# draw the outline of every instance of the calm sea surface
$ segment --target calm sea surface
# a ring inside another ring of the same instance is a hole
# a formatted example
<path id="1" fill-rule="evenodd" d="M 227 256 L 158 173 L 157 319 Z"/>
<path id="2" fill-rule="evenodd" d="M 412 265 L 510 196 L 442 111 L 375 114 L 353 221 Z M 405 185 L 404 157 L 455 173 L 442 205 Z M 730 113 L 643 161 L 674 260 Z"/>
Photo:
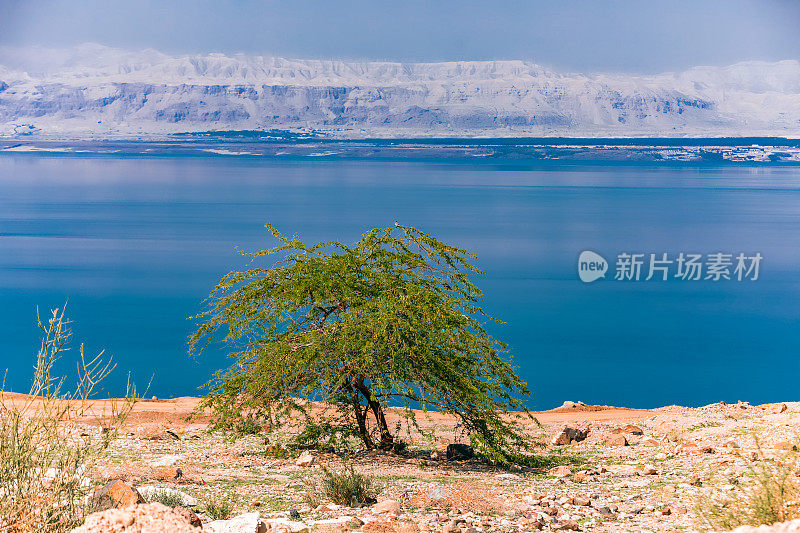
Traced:
<path id="1" fill-rule="evenodd" d="M 183 156 L 139 157 L 0 154 L 0 369 L 7 368 L 6 389 L 27 390 L 38 341 L 34 312 L 68 304 L 76 339 L 93 352 L 105 347 L 119 365 L 106 393 L 120 393 L 129 373 L 140 386 L 153 379 L 148 396 L 195 395 L 214 370 L 229 363 L 221 352 L 190 360 L 185 343 L 204 297 L 225 272 L 245 265 L 235 248 L 254 250 L 275 244 L 263 226 L 268 220 L 286 233 L 298 233 L 305 241 L 354 240 L 367 229 L 401 221 L 476 252 L 486 275 L 479 280 L 486 310 L 508 323 L 491 331 L 509 344 L 515 361 L 534 394 L 527 400 L 530 408 L 548 409 L 566 400 L 644 407 L 672 404 L 700 405 L 719 400 L 761 402 L 798 399 L 800 331 L 800 167 L 772 165 L 683 166 L 578 164 L 539 166 L 522 162 L 332 160 Z M 613 281 L 616 256 L 622 253 L 760 253 L 763 257 L 758 281 Z M 587 285 L 577 278 L 577 257 L 585 249 L 604 255 L 613 271 L 606 278 Z M 68 354 L 61 363 L 67 371 L 75 366 Z"/>

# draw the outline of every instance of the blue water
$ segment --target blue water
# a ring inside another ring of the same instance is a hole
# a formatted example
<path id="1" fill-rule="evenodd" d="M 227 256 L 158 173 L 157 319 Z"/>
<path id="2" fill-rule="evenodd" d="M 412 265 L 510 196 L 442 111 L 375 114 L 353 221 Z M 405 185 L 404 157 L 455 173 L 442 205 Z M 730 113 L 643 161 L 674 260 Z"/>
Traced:
<path id="1" fill-rule="evenodd" d="M 204 297 L 225 272 L 245 265 L 235 248 L 254 250 L 275 244 L 262 225 L 268 221 L 287 233 L 298 233 L 304 240 L 352 240 L 368 229 L 401 221 L 476 252 L 486 275 L 478 280 L 487 310 L 508 324 L 491 328 L 497 337 L 508 342 L 519 371 L 535 394 L 526 401 L 531 408 L 546 409 L 568 400 L 643 407 L 671 404 L 700 405 L 719 400 L 761 402 L 796 399 L 800 329 L 800 167 L 775 165 L 719 166 L 569 164 L 564 166 L 470 161 L 283 160 L 276 158 L 174 156 L 146 157 L 4 154 L 0 161 L 0 369 L 7 368 L 6 389 L 26 391 L 38 341 L 34 309 L 60 306 L 67 300 L 76 340 L 85 342 L 89 352 L 105 348 L 119 365 L 106 390 L 110 395 L 123 389 L 129 370 L 140 386 L 152 380 L 148 396 L 195 395 L 214 370 L 230 363 L 220 351 L 189 360 L 185 342 Z M 586 249 L 597 251 L 613 262 L 618 252 L 760 252 L 764 258 L 757 282 L 618 282 L 608 279 L 586 285 L 577 279 L 577 254 Z M 61 363 L 66 371 L 74 366 L 69 355 Z"/>

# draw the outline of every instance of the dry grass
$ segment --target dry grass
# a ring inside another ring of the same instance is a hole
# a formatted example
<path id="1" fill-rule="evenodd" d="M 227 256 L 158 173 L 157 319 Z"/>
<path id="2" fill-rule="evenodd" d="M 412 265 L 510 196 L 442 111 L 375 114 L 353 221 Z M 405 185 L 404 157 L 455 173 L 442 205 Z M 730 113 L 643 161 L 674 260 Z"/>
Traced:
<path id="1" fill-rule="evenodd" d="M 33 382 L 29 395 L 24 397 L 0 393 L 0 533 L 58 533 L 67 531 L 82 523 L 85 513 L 84 497 L 90 484 L 84 473 L 106 449 L 133 405 L 134 395 L 120 402 L 110 402 L 97 412 L 89 400 L 98 386 L 114 367 L 101 359 L 102 353 L 90 360 L 85 359 L 82 345 L 78 365 L 78 383 L 72 391 L 63 391 L 64 378 L 51 376 L 54 363 L 67 348 L 71 335 L 63 311 L 54 310 L 46 324 L 38 322 L 44 336 L 37 357 Z M 100 427 L 99 431 L 83 431 L 80 421 L 88 417 L 95 417 Z"/>
<path id="2" fill-rule="evenodd" d="M 756 526 L 766 524 L 772 524 L 800 518 L 800 481 L 798 467 L 800 456 L 797 452 L 789 452 L 777 457 L 767 457 L 757 440 L 758 460 L 752 463 L 746 480 L 739 484 L 731 494 L 722 498 L 704 498 L 695 505 L 699 516 L 708 527 L 719 530 L 729 530 L 744 525 Z"/>

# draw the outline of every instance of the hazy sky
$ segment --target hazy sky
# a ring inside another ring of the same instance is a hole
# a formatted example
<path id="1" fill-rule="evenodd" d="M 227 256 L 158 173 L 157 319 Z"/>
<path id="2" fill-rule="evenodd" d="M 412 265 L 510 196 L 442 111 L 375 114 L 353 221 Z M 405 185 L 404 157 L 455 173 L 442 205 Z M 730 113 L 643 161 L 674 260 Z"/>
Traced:
<path id="1" fill-rule="evenodd" d="M 800 59 L 800 1 L 744 0 L 635 0 L 524 0 L 400 0 L 396 1 L 358 0 L 127 0 L 0 0 L 0 44 L 62 46 L 90 41 L 124 48 L 154 48 L 173 53 L 217 52 L 241 52 L 303 58 L 385 59 L 404 60 L 523 59 L 566 70 L 648 72 L 674 70 L 702 64 L 721 65 L 749 59 Z"/>

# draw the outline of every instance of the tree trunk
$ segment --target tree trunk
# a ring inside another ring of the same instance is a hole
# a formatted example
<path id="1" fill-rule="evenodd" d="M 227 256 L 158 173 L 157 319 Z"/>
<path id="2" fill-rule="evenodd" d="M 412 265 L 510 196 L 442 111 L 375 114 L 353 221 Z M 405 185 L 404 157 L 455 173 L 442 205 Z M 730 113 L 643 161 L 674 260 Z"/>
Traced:
<path id="1" fill-rule="evenodd" d="M 369 407 L 372 411 L 380 432 L 380 441 L 377 447 L 382 450 L 387 451 L 392 450 L 394 445 L 394 440 L 389 430 L 381 404 L 373 396 L 370 389 L 364 382 L 364 378 L 359 376 L 355 384 L 357 388 L 367 400 Z"/>
<path id="2" fill-rule="evenodd" d="M 360 436 L 364 442 L 367 449 L 374 449 L 375 445 L 369 434 L 366 423 L 366 411 L 367 407 L 364 408 L 364 412 L 361 411 L 361 406 L 358 394 L 360 393 L 356 389 L 351 387 L 351 396 L 355 415 Z"/>

